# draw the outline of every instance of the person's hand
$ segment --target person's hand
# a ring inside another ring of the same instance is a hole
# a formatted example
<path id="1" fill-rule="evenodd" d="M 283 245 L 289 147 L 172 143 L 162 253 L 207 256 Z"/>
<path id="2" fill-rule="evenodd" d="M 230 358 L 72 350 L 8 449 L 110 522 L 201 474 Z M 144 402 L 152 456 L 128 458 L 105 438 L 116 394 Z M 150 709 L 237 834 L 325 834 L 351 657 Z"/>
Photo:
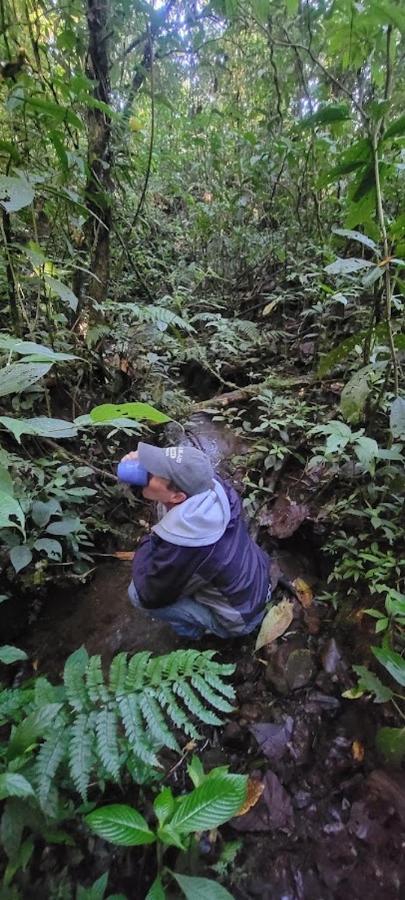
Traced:
<path id="1" fill-rule="evenodd" d="M 122 458 L 121 462 L 131 460 L 137 460 L 138 458 L 138 451 L 131 451 Z"/>

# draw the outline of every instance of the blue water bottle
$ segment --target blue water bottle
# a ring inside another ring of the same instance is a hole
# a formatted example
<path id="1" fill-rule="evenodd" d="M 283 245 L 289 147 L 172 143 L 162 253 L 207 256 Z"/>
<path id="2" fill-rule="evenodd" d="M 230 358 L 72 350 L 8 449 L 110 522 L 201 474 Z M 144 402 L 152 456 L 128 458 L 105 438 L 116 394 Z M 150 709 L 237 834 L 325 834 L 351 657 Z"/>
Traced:
<path id="1" fill-rule="evenodd" d="M 136 460 L 130 459 L 128 460 L 123 460 L 118 464 L 117 471 L 118 479 L 133 486 L 145 487 L 148 483 L 149 479 L 149 472 Z"/>

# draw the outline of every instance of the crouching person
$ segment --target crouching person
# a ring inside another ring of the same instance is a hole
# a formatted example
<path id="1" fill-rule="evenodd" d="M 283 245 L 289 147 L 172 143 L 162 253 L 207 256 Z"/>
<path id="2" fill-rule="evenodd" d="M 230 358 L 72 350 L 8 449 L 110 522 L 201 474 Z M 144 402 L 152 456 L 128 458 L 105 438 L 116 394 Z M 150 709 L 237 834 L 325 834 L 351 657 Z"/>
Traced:
<path id="1" fill-rule="evenodd" d="M 197 449 L 185 446 L 160 448 L 140 442 L 136 451 L 123 459 L 136 459 L 149 472 L 149 481 L 141 492 L 145 498 L 158 503 L 158 522 L 152 529 L 152 534 L 143 538 L 134 556 L 132 581 L 128 592 L 132 604 L 143 609 L 153 617 L 169 623 L 178 635 L 195 640 L 209 632 L 223 639 L 249 634 L 261 623 L 270 594 L 269 577 L 269 558 L 250 537 L 243 517 L 240 498 L 231 485 L 216 475 L 207 456 Z"/>

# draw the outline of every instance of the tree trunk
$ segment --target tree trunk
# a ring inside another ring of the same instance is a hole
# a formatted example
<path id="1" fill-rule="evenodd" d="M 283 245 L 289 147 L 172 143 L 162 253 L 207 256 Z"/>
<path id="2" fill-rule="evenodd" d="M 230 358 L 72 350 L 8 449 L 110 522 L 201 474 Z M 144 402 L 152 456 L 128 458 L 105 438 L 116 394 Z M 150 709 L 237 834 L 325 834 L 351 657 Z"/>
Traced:
<path id="1" fill-rule="evenodd" d="M 112 222 L 111 201 L 112 182 L 111 177 L 111 151 L 110 147 L 111 129 L 111 120 L 106 111 L 96 108 L 88 108 L 88 159 L 89 173 L 86 188 L 87 205 L 91 215 L 87 228 L 87 237 L 90 254 L 90 266 L 91 276 L 88 292 L 92 304 L 105 301 L 108 289 L 110 268 L 110 231 Z M 94 82 L 93 98 L 109 105 L 110 93 L 108 40 L 108 0 L 87 0 L 87 17 L 89 37 L 89 44 L 86 74 Z"/>

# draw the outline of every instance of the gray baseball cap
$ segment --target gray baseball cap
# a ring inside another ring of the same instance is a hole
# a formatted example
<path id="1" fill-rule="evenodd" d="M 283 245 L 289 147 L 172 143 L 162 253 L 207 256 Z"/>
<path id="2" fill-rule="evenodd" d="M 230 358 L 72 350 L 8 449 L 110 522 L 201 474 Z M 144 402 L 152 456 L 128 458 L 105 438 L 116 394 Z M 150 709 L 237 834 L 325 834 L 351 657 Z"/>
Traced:
<path id="1" fill-rule="evenodd" d="M 165 448 L 159 448 L 155 446 L 140 442 L 137 447 L 139 463 L 152 474 L 170 480 L 189 496 L 201 493 L 213 487 L 214 470 L 209 459 L 202 451 L 190 446 L 173 446 Z"/>

